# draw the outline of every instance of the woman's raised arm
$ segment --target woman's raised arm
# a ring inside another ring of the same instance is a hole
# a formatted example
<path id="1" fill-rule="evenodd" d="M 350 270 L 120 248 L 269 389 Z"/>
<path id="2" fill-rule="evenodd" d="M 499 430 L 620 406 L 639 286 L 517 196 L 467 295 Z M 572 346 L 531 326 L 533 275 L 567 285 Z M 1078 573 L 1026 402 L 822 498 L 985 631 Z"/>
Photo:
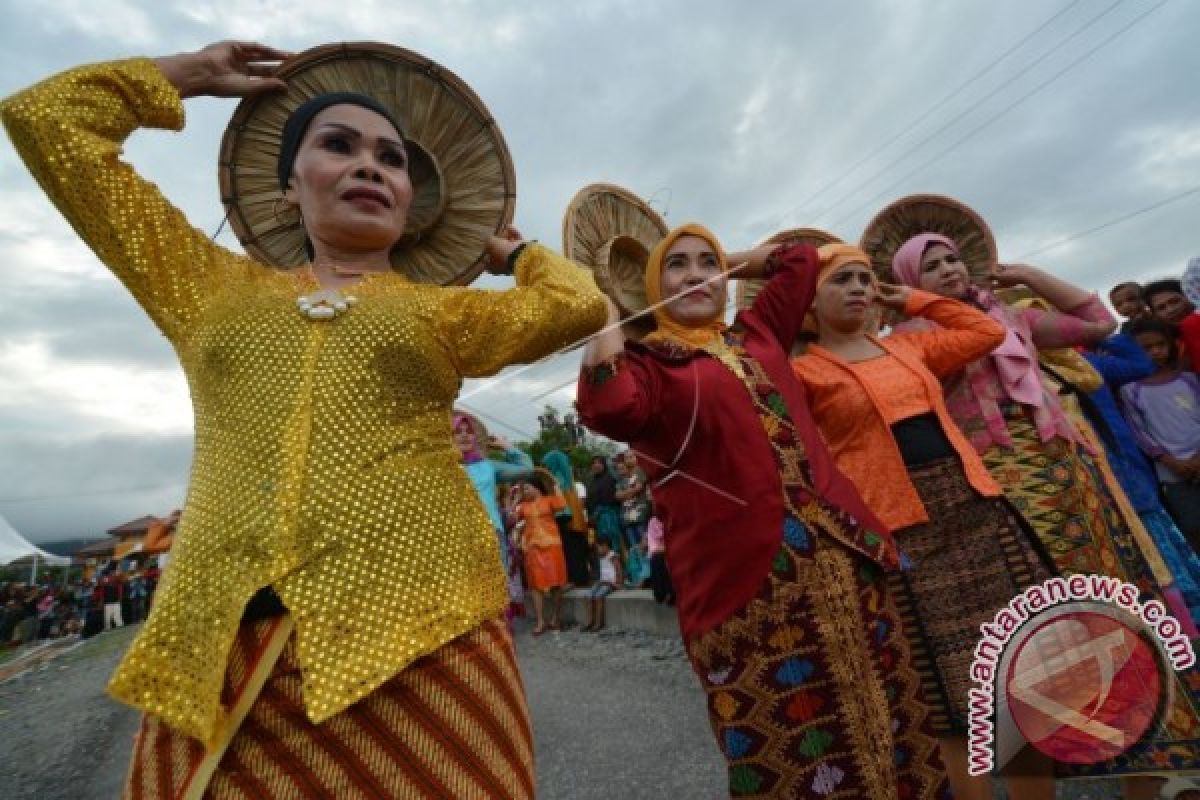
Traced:
<path id="1" fill-rule="evenodd" d="M 237 43 L 223 43 L 195 53 L 154 60 L 136 59 L 81 67 L 59 74 L 12 96 L 0 103 L 0 117 L 20 156 L 52 202 L 96 254 L 126 286 L 168 338 L 176 341 L 203 307 L 206 291 L 216 273 L 227 280 L 235 266 L 244 266 L 250 262 L 212 243 L 202 231 L 196 230 L 153 184 L 143 179 L 120 158 L 123 141 L 140 126 L 180 130 L 185 119 L 181 99 L 186 93 L 275 89 L 282 83 L 265 75 L 269 65 L 248 62 L 240 75 L 229 64 L 235 52 L 253 56 L 284 55 L 268 48 L 240 51 Z"/>

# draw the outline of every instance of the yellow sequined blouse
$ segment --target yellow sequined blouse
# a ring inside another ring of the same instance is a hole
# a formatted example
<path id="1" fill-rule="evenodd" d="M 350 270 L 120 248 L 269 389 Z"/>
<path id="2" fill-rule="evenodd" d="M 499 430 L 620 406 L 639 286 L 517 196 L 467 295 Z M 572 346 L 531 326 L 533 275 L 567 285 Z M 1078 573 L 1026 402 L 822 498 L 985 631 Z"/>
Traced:
<path id="1" fill-rule="evenodd" d="M 489 376 L 509 364 L 534 360 L 602 327 L 606 308 L 590 274 L 537 244 L 526 248 L 515 267 L 517 288 L 505 292 L 411 284 L 396 274 L 370 276 L 352 290 L 360 302 L 332 320 L 312 320 L 299 312 L 296 298 L 318 288 L 309 271 L 280 272 L 215 245 L 119 158 L 122 141 L 139 126 L 180 129 L 184 118 L 180 96 L 150 60 L 138 59 L 73 69 L 13 96 L 0 104 L 0 116 L 20 154 L 49 197 L 170 340 L 186 373 L 194 410 L 196 446 L 186 506 L 153 612 L 110 682 L 110 693 L 207 743 L 218 739 L 225 718 L 220 696 L 226 660 L 246 602 L 261 587 L 272 584 L 294 617 L 308 715 L 319 723 L 367 695 L 414 660 L 499 613 L 507 599 L 492 524 L 473 491 L 452 438 L 450 411 L 463 377 Z"/>

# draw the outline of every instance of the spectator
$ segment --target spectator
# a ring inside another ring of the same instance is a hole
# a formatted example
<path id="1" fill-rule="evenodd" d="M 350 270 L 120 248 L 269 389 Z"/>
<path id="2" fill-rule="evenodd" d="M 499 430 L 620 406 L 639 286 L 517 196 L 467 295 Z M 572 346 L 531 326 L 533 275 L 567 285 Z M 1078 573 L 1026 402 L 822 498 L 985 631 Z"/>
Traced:
<path id="1" fill-rule="evenodd" d="M 651 504 L 645 474 L 637 465 L 636 458 L 630 450 L 617 459 L 618 478 L 616 496 L 622 505 L 622 521 L 628 545 L 632 547 L 642 542 L 651 513 Z"/>
<path id="2" fill-rule="evenodd" d="M 674 592 L 666 562 L 665 551 L 665 532 L 661 521 L 656 517 L 651 517 L 647 527 L 647 548 L 650 564 L 650 575 L 649 582 L 656 602 L 673 606 L 675 602 Z"/>
<path id="3" fill-rule="evenodd" d="M 1194 620 L 1200 620 L 1200 559 L 1162 504 L 1156 471 L 1139 447 L 1137 438 L 1119 409 L 1114 395 L 1126 384 L 1146 378 L 1155 372 L 1156 367 L 1131 335 L 1113 335 L 1083 356 L 1106 382 L 1090 395 L 1091 402 L 1081 404 L 1084 412 L 1088 414 L 1104 445 L 1110 466 L 1147 531 L 1157 546 L 1172 576 L 1174 588 L 1163 588 L 1168 601 L 1177 617 L 1187 626 Z M 1179 594 L 1187 608 L 1178 609 L 1173 603 L 1172 591 Z"/>
<path id="4" fill-rule="evenodd" d="M 570 458 L 560 450 L 551 450 L 542 457 L 542 464 L 553 476 L 566 502 L 566 508 L 556 515 L 566 561 L 569 586 L 586 587 L 590 582 L 589 565 L 588 524 L 583 505 L 577 492 Z"/>
<path id="5" fill-rule="evenodd" d="M 566 506 L 564 498 L 559 494 L 545 495 L 531 480 L 521 483 L 523 500 L 518 507 L 518 530 L 519 546 L 524 555 L 526 578 L 532 596 L 536 621 L 533 636 L 539 636 L 548 628 L 555 630 L 560 629 L 561 591 L 566 582 L 566 564 L 554 514 Z M 545 599 L 548 594 L 553 604 L 552 614 L 544 614 Z"/>
<path id="6" fill-rule="evenodd" d="M 1143 290 L 1139 283 L 1133 282 L 1124 282 L 1113 287 L 1109 293 L 1110 302 L 1119 315 L 1125 319 L 1120 328 L 1120 333 L 1127 333 L 1126 329 L 1132 321 L 1148 316 L 1150 312 L 1143 298 Z"/>
<path id="7" fill-rule="evenodd" d="M 1162 486 L 1166 508 L 1195 551 L 1200 551 L 1200 376 L 1178 369 L 1178 346 L 1175 328 L 1159 319 L 1142 320 L 1131 328 L 1132 334 L 1156 366 L 1155 372 L 1147 378 L 1127 384 L 1120 390 L 1128 419 L 1145 453 L 1154 461 L 1157 474 Z"/>
<path id="8" fill-rule="evenodd" d="M 611 548 L 618 551 L 622 549 L 621 508 L 616 496 L 617 487 L 616 480 L 603 456 L 594 456 L 590 466 L 590 473 L 585 502 L 588 518 L 595 530 L 597 538 L 607 540 Z"/>
<path id="9" fill-rule="evenodd" d="M 0 645 L 6 645 L 17 642 L 16 629 L 19 623 L 24 617 L 24 608 L 16 587 L 8 587 L 4 594 L 4 607 L 0 615 Z"/>
<path id="10" fill-rule="evenodd" d="M 104 629 L 107 630 L 112 628 L 125 626 L 121 611 L 121 602 L 124 594 L 122 586 L 116 575 L 110 572 L 102 579 L 98 585 L 99 592 L 104 606 Z"/>
<path id="11" fill-rule="evenodd" d="M 619 556 L 611 550 L 608 541 L 601 539 L 596 542 L 599 570 L 599 578 L 589 593 L 589 623 L 582 629 L 586 632 L 594 632 L 605 628 L 605 598 L 623 583 Z"/>
<path id="12" fill-rule="evenodd" d="M 487 514 L 496 533 L 500 558 L 506 572 L 510 564 L 510 555 L 498 503 L 498 487 L 499 483 L 527 479 L 532 474 L 533 464 L 529 456 L 500 437 L 490 437 L 482 423 L 473 415 L 455 410 L 452 416 L 454 439 L 464 467 Z M 492 448 L 503 452 L 503 460 L 489 458 L 488 453 Z"/>
<path id="13" fill-rule="evenodd" d="M 155 592 L 161 575 L 161 571 L 157 565 L 152 565 L 143 572 L 143 579 L 146 590 L 146 603 L 147 615 L 152 605 Z"/>
<path id="14" fill-rule="evenodd" d="M 1179 365 L 1184 368 L 1189 368 L 1193 371 L 1200 371 L 1200 316 L 1195 305 L 1185 294 L 1182 281 L 1173 279 L 1164 279 L 1147 284 L 1143 291 L 1147 304 L 1155 317 L 1171 325 L 1176 326 L 1182 346 L 1178 348 Z M 1189 264 L 1189 270 L 1200 269 Z"/>
<path id="15" fill-rule="evenodd" d="M 140 622 L 144 619 L 146 611 L 146 594 L 145 583 L 141 572 L 134 574 L 129 580 L 127 586 L 127 593 L 131 624 Z"/>
<path id="16" fill-rule="evenodd" d="M 37 608 L 38 594 L 36 587 L 29 587 L 21 592 L 18 621 L 14 629 L 12 640 L 16 645 L 28 644 L 36 640 L 38 631 L 38 612 Z"/>

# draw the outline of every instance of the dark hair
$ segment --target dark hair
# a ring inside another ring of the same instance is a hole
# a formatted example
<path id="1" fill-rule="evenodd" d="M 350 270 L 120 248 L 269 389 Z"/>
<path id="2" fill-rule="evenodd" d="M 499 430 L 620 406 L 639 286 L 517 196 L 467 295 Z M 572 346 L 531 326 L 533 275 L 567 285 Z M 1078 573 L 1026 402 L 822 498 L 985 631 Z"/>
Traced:
<path id="1" fill-rule="evenodd" d="M 1155 334 L 1163 336 L 1169 343 L 1168 358 L 1171 363 L 1177 362 L 1179 354 L 1178 330 L 1176 326 L 1154 317 L 1145 317 L 1131 321 L 1126 331 L 1127 334 L 1135 338 L 1143 334 Z"/>
<path id="2" fill-rule="evenodd" d="M 283 128 L 277 164 L 277 175 L 281 191 L 286 189 L 302 139 L 315 116 L 325 109 L 335 105 L 356 105 L 376 113 L 383 117 L 395 128 L 401 139 L 405 138 L 404 130 L 391 112 L 375 99 L 366 95 L 350 92 L 335 92 L 316 96 L 303 103 L 291 112 Z"/>
<path id="3" fill-rule="evenodd" d="M 1119 291 L 1125 289 L 1134 289 L 1140 299 L 1144 299 L 1144 289 L 1136 282 L 1128 281 L 1117 284 L 1109 290 L 1109 296 L 1110 298 Z"/>
<path id="4" fill-rule="evenodd" d="M 1172 293 L 1183 294 L 1181 281 L 1177 279 L 1162 279 L 1151 282 L 1142 288 L 1142 298 L 1148 303 L 1152 302 L 1152 298 L 1157 294 Z"/>

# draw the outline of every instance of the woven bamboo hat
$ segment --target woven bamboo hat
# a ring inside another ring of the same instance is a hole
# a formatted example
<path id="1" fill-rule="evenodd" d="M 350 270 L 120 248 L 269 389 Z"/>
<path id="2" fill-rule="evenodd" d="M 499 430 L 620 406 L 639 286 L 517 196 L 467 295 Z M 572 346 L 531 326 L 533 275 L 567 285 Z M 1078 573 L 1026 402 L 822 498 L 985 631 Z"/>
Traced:
<path id="1" fill-rule="evenodd" d="M 498 126 L 476 93 L 452 72 L 422 56 L 399 47 L 371 42 L 328 44 L 300 53 L 283 64 L 277 75 L 288 83 L 287 91 L 247 97 L 238 105 L 222 139 L 218 170 L 221 195 L 233 230 L 249 254 L 263 262 L 286 269 L 306 263 L 305 238 L 299 215 L 283 202 L 275 171 L 285 121 L 293 110 L 314 96 L 346 90 L 371 96 L 393 113 L 403 127 L 414 193 L 403 237 L 392 252 L 392 265 L 414 282 L 467 285 L 484 270 L 486 239 L 511 223 L 515 204 L 515 175 L 511 158 Z"/>
<path id="2" fill-rule="evenodd" d="M 895 253 L 903 243 L 913 236 L 927 232 L 939 233 L 946 236 L 955 242 L 973 280 L 980 285 L 987 285 L 987 279 L 998 263 L 998 252 L 993 234 L 980 215 L 961 202 L 945 196 L 925 194 L 907 196 L 892 203 L 877 214 L 868 224 L 861 238 L 860 246 L 872 259 L 871 266 L 881 280 L 894 283 L 891 265 Z"/>
<path id="3" fill-rule="evenodd" d="M 780 244 L 785 242 L 794 241 L 812 245 L 816 247 L 826 244 L 843 242 L 841 239 L 823 230 L 812 228 L 796 228 L 778 232 L 760 244 Z M 761 279 L 738 280 L 735 297 L 738 311 L 752 307 L 755 297 L 767 281 Z"/>
<path id="4" fill-rule="evenodd" d="M 668 225 L 656 211 L 630 191 L 614 185 L 598 183 L 583 187 L 571 201 L 563 219 L 563 252 L 566 257 L 592 270 L 597 284 L 613 301 L 624 316 L 630 316 L 646 309 L 648 303 L 645 291 L 645 268 L 650 252 L 668 233 Z M 653 319 L 648 315 L 625 325 L 626 335 L 639 338 L 654 328 Z"/>

